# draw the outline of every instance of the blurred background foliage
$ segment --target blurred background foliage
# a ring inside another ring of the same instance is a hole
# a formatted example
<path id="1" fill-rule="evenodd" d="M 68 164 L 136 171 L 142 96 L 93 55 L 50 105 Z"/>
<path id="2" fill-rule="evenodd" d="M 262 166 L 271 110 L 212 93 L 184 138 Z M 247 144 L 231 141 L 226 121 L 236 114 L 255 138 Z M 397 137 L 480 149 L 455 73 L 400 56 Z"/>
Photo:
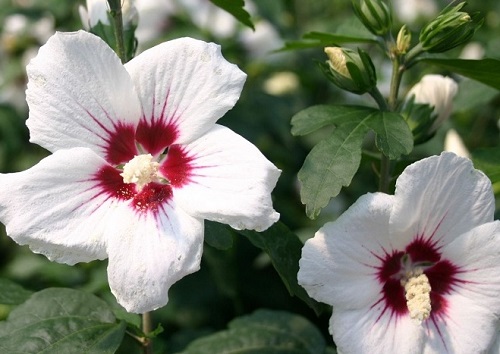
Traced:
<path id="1" fill-rule="evenodd" d="M 283 173 L 273 194 L 275 207 L 281 214 L 281 221 L 304 239 L 311 237 L 324 222 L 335 219 L 362 194 L 378 189 L 372 158 L 364 156 L 358 173 L 351 184 L 324 209 L 317 220 L 309 220 L 300 201 L 297 173 L 310 149 L 330 131 L 326 129 L 298 139 L 290 134 L 290 118 L 299 111 L 314 104 L 352 104 L 361 103 L 375 106 L 370 97 L 351 95 L 335 87 L 326 80 L 314 61 L 326 59 L 322 48 L 272 52 L 283 47 L 285 42 L 297 40 L 310 31 L 337 33 L 351 32 L 361 26 L 354 18 L 351 3 L 346 0 L 245 0 L 246 6 L 256 27 L 255 33 L 211 5 L 208 1 L 168 0 L 137 0 L 140 21 L 137 33 L 140 51 L 168 39 L 189 36 L 221 44 L 223 55 L 249 75 L 240 100 L 220 121 L 255 144 Z M 183 279 L 172 287 L 170 303 L 153 314 L 154 323 L 161 323 L 165 330 L 155 342 L 155 351 L 172 353 L 182 349 L 192 339 L 224 328 L 231 319 L 259 308 L 285 310 L 304 315 L 319 326 L 329 344 L 327 313 L 318 317 L 299 300 L 290 296 L 266 256 L 241 236 L 233 234 L 233 248 L 222 251 L 206 245 L 200 271 Z M 28 114 L 24 93 L 26 85 L 25 66 L 54 31 L 74 31 L 82 28 L 78 8 L 83 1 L 37 0 L 0 0 L 0 172 L 4 173 L 25 170 L 48 154 L 45 150 L 29 142 L 29 133 L 25 125 Z M 71 267 L 50 262 L 45 258 L 13 243 L 2 229 L 0 235 L 0 277 L 8 278 L 31 290 L 38 290 L 50 287 L 70 287 L 87 290 L 97 294 L 111 303 L 116 303 L 107 286 L 106 262 L 94 262 Z M 499 91 L 452 74 L 459 83 L 459 92 L 455 100 L 453 116 L 429 142 L 417 147 L 400 165 L 401 170 L 411 161 L 443 151 L 446 132 L 452 128 L 458 132 L 468 150 L 497 146 L 499 137 L 500 99 Z M 496 0 L 470 1 L 466 11 L 483 13 L 485 22 L 470 44 L 447 53 L 449 57 L 479 58 L 486 57 L 500 58 L 500 3 Z M 396 9 L 395 34 L 403 23 L 407 23 L 416 40 L 421 25 L 434 17 L 447 2 L 434 0 L 392 0 Z M 376 65 L 380 91 L 387 93 L 391 65 L 374 46 L 364 45 Z M 403 80 L 401 95 L 425 73 L 451 74 L 430 66 L 416 65 Z M 0 320 L 6 317 L 11 308 L 0 305 Z M 209 15 L 202 17 L 200 6 L 209 6 Z M 131 353 L 127 340 L 121 348 L 123 353 Z"/>

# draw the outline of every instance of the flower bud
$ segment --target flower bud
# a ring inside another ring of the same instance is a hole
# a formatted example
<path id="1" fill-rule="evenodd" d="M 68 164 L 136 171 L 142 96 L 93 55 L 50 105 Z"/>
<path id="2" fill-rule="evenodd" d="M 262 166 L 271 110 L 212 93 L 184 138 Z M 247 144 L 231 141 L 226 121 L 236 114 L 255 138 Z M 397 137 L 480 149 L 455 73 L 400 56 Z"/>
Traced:
<path id="1" fill-rule="evenodd" d="M 343 89 L 354 93 L 361 94 L 368 92 L 376 86 L 376 73 L 372 61 L 366 53 L 360 49 L 356 52 L 349 49 L 337 47 L 328 47 L 324 49 L 329 59 L 325 64 L 320 63 L 320 66 L 327 77 L 331 81 L 337 86 Z"/>
<path id="2" fill-rule="evenodd" d="M 79 9 L 80 15 L 84 28 L 90 32 L 100 37 L 107 42 L 110 47 L 116 48 L 114 28 L 111 24 L 112 20 L 112 15 L 117 11 L 121 11 L 123 27 L 123 38 L 127 61 L 134 56 L 137 44 L 135 37 L 135 30 L 138 24 L 138 14 L 134 0 L 115 0 L 111 1 L 101 0 L 86 0 L 86 8 L 80 5 Z"/>
<path id="3" fill-rule="evenodd" d="M 410 46 L 411 42 L 411 34 L 408 30 L 406 26 L 406 25 L 402 26 L 398 33 L 396 43 L 396 53 L 399 55 L 406 54 Z"/>
<path id="4" fill-rule="evenodd" d="M 135 5 L 135 0 L 122 0 L 122 17 L 124 29 L 126 30 L 131 27 L 136 28 L 138 24 L 138 17 L 139 17 L 137 9 Z"/>
<path id="5" fill-rule="evenodd" d="M 392 24 L 392 15 L 389 7 L 383 0 L 354 0 L 353 3 L 354 10 L 357 16 L 369 31 L 376 35 L 383 36 L 390 31 Z"/>
<path id="6" fill-rule="evenodd" d="M 450 78 L 439 75 L 425 75 L 417 84 L 412 87 L 408 93 L 401 113 L 406 119 L 408 124 L 412 130 L 416 144 L 425 142 L 431 138 L 439 127 L 448 119 L 452 111 L 452 102 L 458 90 L 458 86 L 456 82 Z"/>
<path id="7" fill-rule="evenodd" d="M 79 7 L 79 12 L 83 27 L 87 30 L 92 31 L 93 28 L 99 25 L 99 23 L 105 26 L 110 26 L 110 18 L 109 20 L 110 11 L 108 3 L 106 0 L 86 0 L 86 9 L 83 5 Z M 138 14 L 134 0 L 123 0 L 121 3 L 121 7 L 123 26 L 125 30 L 131 27 L 137 27 L 138 21 Z"/>
<path id="8" fill-rule="evenodd" d="M 466 12 L 459 11 L 466 5 L 465 1 L 453 7 L 448 6 L 439 14 L 437 18 L 432 21 L 423 28 L 420 33 L 419 39 L 422 45 L 423 50 L 433 53 L 437 53 L 444 52 L 469 41 L 477 29 L 481 26 L 483 21 L 479 17 L 477 13 L 470 15 Z"/>
<path id="9" fill-rule="evenodd" d="M 111 25 L 108 16 L 109 10 L 108 5 L 106 0 L 86 0 L 86 7 L 79 5 L 79 12 L 80 16 L 83 26 L 86 30 L 90 30 L 101 22 L 104 25 Z"/>

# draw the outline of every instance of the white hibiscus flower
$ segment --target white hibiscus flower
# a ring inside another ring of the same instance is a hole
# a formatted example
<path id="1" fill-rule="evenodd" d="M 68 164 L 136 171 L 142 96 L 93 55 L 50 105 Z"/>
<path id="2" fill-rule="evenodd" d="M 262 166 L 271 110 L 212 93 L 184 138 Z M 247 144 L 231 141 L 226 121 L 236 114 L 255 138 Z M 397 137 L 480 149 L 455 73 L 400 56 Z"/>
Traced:
<path id="1" fill-rule="evenodd" d="M 214 123 L 237 103 L 246 75 L 222 57 L 219 46 L 188 38 L 183 38 L 164 43 L 146 51 L 123 66 L 113 51 L 98 37 L 83 31 L 73 33 L 56 33 L 40 50 L 38 55 L 27 68 L 29 81 L 27 95 L 30 112 L 28 122 L 32 141 L 54 153 L 30 169 L 19 173 L 0 175 L 0 220 L 5 223 L 9 237 L 52 260 L 71 264 L 109 258 L 108 273 L 110 287 L 118 302 L 131 312 L 142 313 L 166 305 L 171 284 L 199 269 L 203 243 L 204 219 L 226 223 L 235 228 L 264 230 L 280 218 L 273 208 L 270 194 L 281 172 L 262 155 L 254 145 L 230 130 Z"/>
<path id="2" fill-rule="evenodd" d="M 420 104 L 426 104 L 433 108 L 436 118 L 429 131 L 435 131 L 448 119 L 452 112 L 453 108 L 453 100 L 458 91 L 458 85 L 453 79 L 440 75 L 430 74 L 428 75 L 424 75 L 420 81 L 411 88 L 406 96 L 409 100 L 413 95 L 414 99 L 414 102 Z"/>
<path id="3" fill-rule="evenodd" d="M 298 276 L 299 282 L 314 299 L 334 306 L 329 329 L 341 353 L 489 353 L 496 338 L 500 315 L 500 222 L 493 220 L 495 205 L 490 181 L 484 174 L 474 169 L 470 160 L 446 152 L 423 160 L 408 166 L 398 179 L 394 196 L 378 193 L 364 195 L 339 218 L 320 229 L 304 246 Z"/>

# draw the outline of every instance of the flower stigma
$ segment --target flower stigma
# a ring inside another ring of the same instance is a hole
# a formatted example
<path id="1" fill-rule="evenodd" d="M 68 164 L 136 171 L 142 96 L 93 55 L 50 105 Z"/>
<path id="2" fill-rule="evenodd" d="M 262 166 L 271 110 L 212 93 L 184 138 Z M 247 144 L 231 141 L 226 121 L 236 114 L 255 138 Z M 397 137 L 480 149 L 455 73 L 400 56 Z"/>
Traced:
<path id="1" fill-rule="evenodd" d="M 140 191 L 146 185 L 151 182 L 160 180 L 159 179 L 158 171 L 159 167 L 159 163 L 153 160 L 153 156 L 150 154 L 142 154 L 136 156 L 123 166 L 123 173 L 119 174 L 123 177 L 123 182 L 129 184 L 134 182 Z"/>
<path id="2" fill-rule="evenodd" d="M 414 270 L 407 271 L 405 275 L 401 280 L 401 285 L 404 286 L 406 302 L 411 318 L 418 321 L 420 323 L 430 317 L 431 309 L 431 301 L 430 296 L 431 288 L 429 280 L 421 268 L 417 268 Z"/>

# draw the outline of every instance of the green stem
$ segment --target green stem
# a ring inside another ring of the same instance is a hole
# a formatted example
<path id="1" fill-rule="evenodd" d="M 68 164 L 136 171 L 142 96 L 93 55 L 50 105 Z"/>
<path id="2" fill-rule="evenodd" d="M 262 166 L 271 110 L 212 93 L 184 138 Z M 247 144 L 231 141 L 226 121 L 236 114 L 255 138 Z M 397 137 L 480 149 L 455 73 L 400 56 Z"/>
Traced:
<path id="1" fill-rule="evenodd" d="M 402 73 L 404 72 L 404 67 L 405 66 L 401 65 L 400 58 L 397 56 L 392 59 L 392 71 L 390 87 L 390 93 L 388 99 L 389 111 L 395 111 L 397 102 L 398 95 L 402 77 Z"/>
<path id="2" fill-rule="evenodd" d="M 419 55 L 423 52 L 422 44 L 420 43 L 419 42 L 416 46 L 411 49 L 410 50 L 406 55 L 405 58 L 405 67 L 407 68 L 411 67 L 414 63 L 413 60 Z"/>
<path id="3" fill-rule="evenodd" d="M 377 103 L 377 104 L 382 111 L 389 111 L 389 106 L 388 106 L 386 101 L 376 86 L 373 89 L 368 92 Z"/>
<path id="4" fill-rule="evenodd" d="M 379 179 L 379 191 L 381 192 L 388 193 L 389 189 L 390 177 L 390 162 L 388 158 L 383 153 L 381 156 L 380 172 Z M 383 97 L 379 90 L 375 87 L 374 89 L 369 92 L 369 93 L 374 99 L 377 103 L 379 107 L 382 111 L 389 111 L 389 107 L 386 101 Z"/>
<path id="5" fill-rule="evenodd" d="M 388 193 L 389 191 L 389 186 L 391 177 L 390 174 L 390 161 L 388 157 L 383 154 L 382 153 L 380 165 L 379 187 L 379 191 L 384 193 Z"/>
<path id="6" fill-rule="evenodd" d="M 403 73 L 406 68 L 402 64 L 399 56 L 394 56 L 392 59 L 392 71 L 389 96 L 387 102 L 381 95 L 377 88 L 370 93 L 375 100 L 376 100 L 379 107 L 382 111 L 389 111 L 394 112 L 396 109 L 399 90 Z M 379 192 L 388 193 L 391 179 L 391 162 L 388 157 L 382 154 L 380 165 L 379 188 Z"/>
<path id="7" fill-rule="evenodd" d="M 121 0 L 107 0 L 110 7 L 110 13 L 113 20 L 113 26 L 115 38 L 116 46 L 115 50 L 122 63 L 124 63 L 127 61 L 125 47 L 124 42 L 123 25 L 121 5 Z"/>
<path id="8" fill-rule="evenodd" d="M 151 314 L 150 312 L 146 312 L 142 314 L 142 329 L 143 333 L 147 335 L 149 333 L 152 331 Z M 152 348 L 152 343 L 151 339 L 147 338 L 144 338 L 142 343 L 143 347 L 143 353 L 146 354 L 151 354 L 153 353 Z"/>

